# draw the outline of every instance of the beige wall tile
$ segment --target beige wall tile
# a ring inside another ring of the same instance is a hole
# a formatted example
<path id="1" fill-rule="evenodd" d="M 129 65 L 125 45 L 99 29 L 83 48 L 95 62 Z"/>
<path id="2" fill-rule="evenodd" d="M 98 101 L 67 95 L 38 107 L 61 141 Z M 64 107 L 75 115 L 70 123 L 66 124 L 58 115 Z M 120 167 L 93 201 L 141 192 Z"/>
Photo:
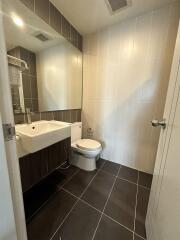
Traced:
<path id="1" fill-rule="evenodd" d="M 145 171 L 149 172 L 153 172 L 159 134 L 159 130 L 152 128 L 150 122 L 154 117 L 162 118 L 169 76 L 178 23 L 179 19 L 180 7 L 178 3 L 174 3 L 163 8 L 152 11 L 132 19 L 117 24 L 109 27 L 97 33 L 84 37 L 84 59 L 83 108 L 82 114 L 83 124 L 83 136 L 87 137 L 87 128 L 91 127 L 94 132 L 92 137 L 99 140 L 103 143 L 104 149 L 102 155 L 103 158 Z"/>

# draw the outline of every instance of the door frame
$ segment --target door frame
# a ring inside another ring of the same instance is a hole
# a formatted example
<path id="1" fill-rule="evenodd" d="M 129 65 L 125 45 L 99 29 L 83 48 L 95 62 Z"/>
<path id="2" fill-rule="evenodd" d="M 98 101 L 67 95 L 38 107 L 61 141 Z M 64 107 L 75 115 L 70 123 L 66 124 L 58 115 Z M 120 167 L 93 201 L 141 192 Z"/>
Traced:
<path id="1" fill-rule="evenodd" d="M 15 135 L 11 141 L 5 141 L 4 138 L 2 124 L 10 124 L 14 127 L 14 118 L 12 106 L 11 93 L 9 80 L 8 67 L 8 62 L 7 62 L 5 41 L 3 27 L 3 14 L 1 10 L 2 0 L 0 0 L 0 50 L 1 48 L 0 55 L 0 141 L 1 145 L 0 148 L 2 151 L 0 154 L 1 160 L 4 164 L 3 174 L 9 184 L 9 205 L 12 201 L 12 209 L 11 214 L 9 213 L 9 218 L 11 218 L 11 225 L 6 224 L 6 228 L 10 230 L 12 235 L 2 239 L 15 240 L 15 239 L 22 240 L 27 240 L 26 224 L 25 219 L 24 209 L 23 198 L 21 183 L 19 165 L 19 160 L 17 155 Z M 2 201 L 3 202 L 5 196 L 3 196 Z M 7 213 L 10 210 L 9 206 Z M 12 225 L 14 221 L 14 226 Z"/>

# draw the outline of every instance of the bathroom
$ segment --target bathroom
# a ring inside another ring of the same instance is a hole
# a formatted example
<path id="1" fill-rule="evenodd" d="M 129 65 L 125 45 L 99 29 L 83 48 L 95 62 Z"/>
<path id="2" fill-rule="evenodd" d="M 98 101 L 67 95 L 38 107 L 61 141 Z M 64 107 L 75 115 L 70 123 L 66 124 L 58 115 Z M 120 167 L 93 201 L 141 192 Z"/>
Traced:
<path id="1" fill-rule="evenodd" d="M 179 175 L 180 107 L 180 0 L 80 0 L 76 1 L 70 0 L 0 0 L 0 192 L 0 240 L 163 240 L 180 240 L 180 229 L 178 225 L 180 218 L 180 179 Z"/>

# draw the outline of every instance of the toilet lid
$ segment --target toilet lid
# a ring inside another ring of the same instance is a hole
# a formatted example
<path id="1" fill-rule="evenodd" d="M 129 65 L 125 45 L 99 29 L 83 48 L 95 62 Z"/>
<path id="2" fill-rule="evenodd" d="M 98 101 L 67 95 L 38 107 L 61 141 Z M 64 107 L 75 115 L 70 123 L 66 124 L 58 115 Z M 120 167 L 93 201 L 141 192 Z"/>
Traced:
<path id="1" fill-rule="evenodd" d="M 80 148 L 86 150 L 92 150 L 90 151 L 95 150 L 101 148 L 101 144 L 97 141 L 89 139 L 82 139 L 78 141 L 76 145 Z"/>

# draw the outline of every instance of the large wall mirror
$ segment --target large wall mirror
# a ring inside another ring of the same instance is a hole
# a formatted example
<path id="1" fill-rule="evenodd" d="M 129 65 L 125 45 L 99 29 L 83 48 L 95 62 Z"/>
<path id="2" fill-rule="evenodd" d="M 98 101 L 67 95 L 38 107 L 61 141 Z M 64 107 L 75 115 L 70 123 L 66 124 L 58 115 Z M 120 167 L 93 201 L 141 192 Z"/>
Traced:
<path id="1" fill-rule="evenodd" d="M 4 0 L 2 6 L 4 14 L 3 21 L 4 25 L 8 59 L 9 71 L 10 80 L 14 113 L 24 113 L 26 108 L 30 108 L 32 112 L 43 111 L 53 111 L 60 110 L 77 109 L 81 108 L 82 94 L 82 52 L 70 43 L 44 21 L 22 3 L 18 0 Z"/>

